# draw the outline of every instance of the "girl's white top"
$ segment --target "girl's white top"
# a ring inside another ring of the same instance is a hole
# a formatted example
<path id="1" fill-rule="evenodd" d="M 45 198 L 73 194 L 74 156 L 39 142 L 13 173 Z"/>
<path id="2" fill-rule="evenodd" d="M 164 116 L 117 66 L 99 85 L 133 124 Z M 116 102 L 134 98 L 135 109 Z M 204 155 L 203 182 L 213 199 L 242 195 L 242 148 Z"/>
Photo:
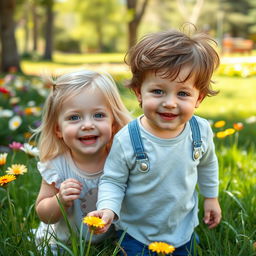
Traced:
<path id="1" fill-rule="evenodd" d="M 65 154 L 59 156 L 52 160 L 44 163 L 38 162 L 38 169 L 42 177 L 49 185 L 54 183 L 56 188 L 59 189 L 62 182 L 69 178 L 73 178 L 77 180 L 83 184 L 83 188 L 80 195 L 79 199 L 75 199 L 73 206 L 68 209 L 67 214 L 68 220 L 74 232 L 78 234 L 80 233 L 81 225 L 82 224 L 82 229 L 84 238 L 89 241 L 89 232 L 87 228 L 87 225 L 82 223 L 83 218 L 90 212 L 96 209 L 96 205 L 98 190 L 98 185 L 102 170 L 94 174 L 90 174 L 77 168 L 70 154 Z M 70 233 L 67 225 L 63 217 L 57 223 L 48 225 L 42 222 L 40 223 L 39 227 L 36 232 L 36 239 L 38 243 L 45 238 L 50 238 L 50 243 L 55 243 L 55 235 L 60 241 L 65 242 L 69 241 Z M 111 230 L 107 233 L 101 235 L 93 236 L 93 242 L 99 242 L 108 237 L 113 230 Z"/>

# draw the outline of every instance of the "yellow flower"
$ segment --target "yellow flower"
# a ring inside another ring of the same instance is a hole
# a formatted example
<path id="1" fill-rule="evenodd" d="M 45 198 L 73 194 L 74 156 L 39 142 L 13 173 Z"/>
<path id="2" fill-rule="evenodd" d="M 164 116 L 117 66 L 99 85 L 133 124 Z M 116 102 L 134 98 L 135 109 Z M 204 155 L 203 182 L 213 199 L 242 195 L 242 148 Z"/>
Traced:
<path id="1" fill-rule="evenodd" d="M 25 132 L 23 135 L 25 139 L 28 139 L 33 135 L 29 132 Z"/>
<path id="2" fill-rule="evenodd" d="M 165 254 L 169 254 L 173 252 L 175 250 L 174 246 L 168 244 L 163 242 L 154 242 L 150 244 L 149 245 L 149 250 L 151 250 L 153 252 Z"/>
<path id="3" fill-rule="evenodd" d="M 235 133 L 235 129 L 231 128 L 229 128 L 224 131 L 228 137 L 229 134 L 230 135 L 231 135 Z"/>
<path id="4" fill-rule="evenodd" d="M 87 224 L 89 226 L 97 228 L 101 228 L 105 226 L 106 223 L 100 218 L 99 217 L 91 216 L 87 216 L 83 218 L 83 223 Z"/>
<path id="5" fill-rule="evenodd" d="M 5 165 L 8 153 L 7 155 L 7 153 L 3 153 L 1 154 L 0 155 L 0 165 Z"/>
<path id="6" fill-rule="evenodd" d="M 16 179 L 17 178 L 13 175 L 3 175 L 5 176 L 1 176 L 0 179 L 0 186 L 2 186 Z"/>
<path id="7" fill-rule="evenodd" d="M 225 131 L 221 131 L 216 133 L 216 137 L 221 139 L 226 137 L 227 135 Z"/>
<path id="8" fill-rule="evenodd" d="M 220 128 L 224 126 L 225 126 L 226 122 L 222 120 L 223 121 L 218 121 L 214 123 L 214 127 L 216 128 Z"/>
<path id="9" fill-rule="evenodd" d="M 10 167 L 7 168 L 9 169 L 5 172 L 11 175 L 22 175 L 27 172 L 27 169 L 25 165 L 19 164 L 14 164 Z"/>
<path id="10" fill-rule="evenodd" d="M 239 123 L 234 123 L 233 126 L 235 130 L 239 131 L 243 129 L 244 127 L 243 123 L 241 122 L 237 122 Z"/>

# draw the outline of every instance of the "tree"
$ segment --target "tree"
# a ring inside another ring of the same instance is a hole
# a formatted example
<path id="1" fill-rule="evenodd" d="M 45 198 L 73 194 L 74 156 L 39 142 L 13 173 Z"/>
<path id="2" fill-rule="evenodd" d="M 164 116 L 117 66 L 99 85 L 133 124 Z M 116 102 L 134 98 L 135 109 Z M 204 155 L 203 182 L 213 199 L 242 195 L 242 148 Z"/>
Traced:
<path id="1" fill-rule="evenodd" d="M 77 0 L 76 5 L 76 10 L 81 16 L 84 23 L 88 24 L 87 26 L 93 27 L 94 32 L 97 37 L 97 46 L 99 51 L 102 52 L 107 48 L 106 43 L 106 37 L 108 37 L 106 30 L 108 26 L 113 26 L 111 27 L 117 28 L 118 24 L 117 25 L 115 20 L 116 14 L 118 10 L 119 5 L 116 0 L 103 0 L 83 1 Z"/>
<path id="2" fill-rule="evenodd" d="M 138 0 L 127 0 L 127 8 L 128 12 L 131 17 L 131 18 L 128 22 L 128 47 L 131 48 L 137 41 L 138 28 L 144 14 L 149 1 L 150 0 L 143 0 L 143 1 L 140 8 L 138 6 Z"/>
<path id="3" fill-rule="evenodd" d="M 16 71 L 21 71 L 19 58 L 16 41 L 15 38 L 15 30 L 14 13 L 16 5 L 16 1 L 14 0 L 0 0 L 0 26 L 1 48 L 1 63 L 0 70 L 4 72 L 9 72 L 10 68 L 14 68 L 18 70 Z"/>
<path id="4" fill-rule="evenodd" d="M 44 5 L 45 7 L 46 14 L 45 33 L 45 49 L 43 59 L 48 60 L 52 60 L 53 42 L 53 36 L 54 18 L 53 8 L 54 4 L 54 0 L 42 0 L 43 7 Z"/>

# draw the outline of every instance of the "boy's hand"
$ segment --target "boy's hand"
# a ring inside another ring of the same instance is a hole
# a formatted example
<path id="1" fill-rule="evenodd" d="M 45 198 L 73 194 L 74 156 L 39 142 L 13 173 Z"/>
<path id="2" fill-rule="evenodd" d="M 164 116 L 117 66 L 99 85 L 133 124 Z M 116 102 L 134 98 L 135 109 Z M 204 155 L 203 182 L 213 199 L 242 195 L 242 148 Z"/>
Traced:
<path id="1" fill-rule="evenodd" d="M 87 216 L 93 216 L 101 218 L 105 223 L 105 226 L 102 228 L 97 228 L 94 232 L 94 234 L 100 234 L 104 233 L 108 230 L 114 219 L 115 215 L 115 214 L 112 210 L 106 209 L 101 209 L 103 210 L 99 210 L 88 213 Z"/>
<path id="2" fill-rule="evenodd" d="M 63 205 L 63 206 L 67 208 L 71 206 L 72 206 L 74 200 L 79 198 L 82 188 L 82 184 L 78 181 L 75 179 L 70 178 L 61 183 L 58 195 L 60 201 Z"/>
<path id="3" fill-rule="evenodd" d="M 215 227 L 220 223 L 221 217 L 221 209 L 217 198 L 205 198 L 204 203 L 204 220 L 205 224 L 207 224 L 210 229 Z"/>

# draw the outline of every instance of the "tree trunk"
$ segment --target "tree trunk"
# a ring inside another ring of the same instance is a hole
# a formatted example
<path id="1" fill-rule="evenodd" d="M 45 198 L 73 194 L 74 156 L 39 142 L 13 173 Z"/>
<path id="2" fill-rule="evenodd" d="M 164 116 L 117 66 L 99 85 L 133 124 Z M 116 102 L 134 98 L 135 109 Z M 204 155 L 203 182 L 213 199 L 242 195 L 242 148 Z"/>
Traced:
<path id="1" fill-rule="evenodd" d="M 128 43 L 130 49 L 133 45 L 135 45 L 137 41 L 137 37 L 138 25 L 135 21 L 132 21 L 128 23 L 128 32 L 129 38 L 128 41 L 129 39 Z"/>
<path id="2" fill-rule="evenodd" d="M 128 47 L 131 48 L 137 41 L 137 33 L 139 25 L 144 14 L 149 1 L 150 0 L 144 0 L 141 6 L 140 10 L 138 10 L 137 5 L 137 0 L 127 0 L 127 8 L 128 12 L 133 13 L 133 17 L 128 23 Z"/>
<path id="3" fill-rule="evenodd" d="M 105 51 L 104 50 L 103 36 L 102 25 L 101 23 L 96 23 L 96 27 L 97 35 L 98 39 L 97 37 L 99 50 L 101 52 Z"/>
<path id="4" fill-rule="evenodd" d="M 33 24 L 33 51 L 37 51 L 38 47 L 38 18 L 36 8 L 36 4 L 34 3 L 32 4 L 32 8 Z"/>
<path id="5" fill-rule="evenodd" d="M 24 53 L 25 55 L 28 54 L 29 50 L 29 38 L 30 34 L 29 27 L 29 4 L 28 4 L 26 5 L 25 6 L 26 10 L 24 16 L 24 22 L 25 20 L 24 28 L 25 32 L 24 45 Z"/>
<path id="6" fill-rule="evenodd" d="M 13 70 L 21 71 L 19 58 L 16 41 L 15 38 L 15 23 L 13 17 L 16 4 L 16 0 L 0 0 L 0 24 L 1 50 L 1 65 L 0 70 L 4 72 L 7 72 L 11 70 L 9 69 L 15 69 Z"/>
<path id="7" fill-rule="evenodd" d="M 45 30 L 45 39 L 46 37 L 45 48 L 44 59 L 47 60 L 52 60 L 53 42 L 53 1 L 49 1 L 51 2 L 46 6 L 46 16 L 47 18 Z"/>

